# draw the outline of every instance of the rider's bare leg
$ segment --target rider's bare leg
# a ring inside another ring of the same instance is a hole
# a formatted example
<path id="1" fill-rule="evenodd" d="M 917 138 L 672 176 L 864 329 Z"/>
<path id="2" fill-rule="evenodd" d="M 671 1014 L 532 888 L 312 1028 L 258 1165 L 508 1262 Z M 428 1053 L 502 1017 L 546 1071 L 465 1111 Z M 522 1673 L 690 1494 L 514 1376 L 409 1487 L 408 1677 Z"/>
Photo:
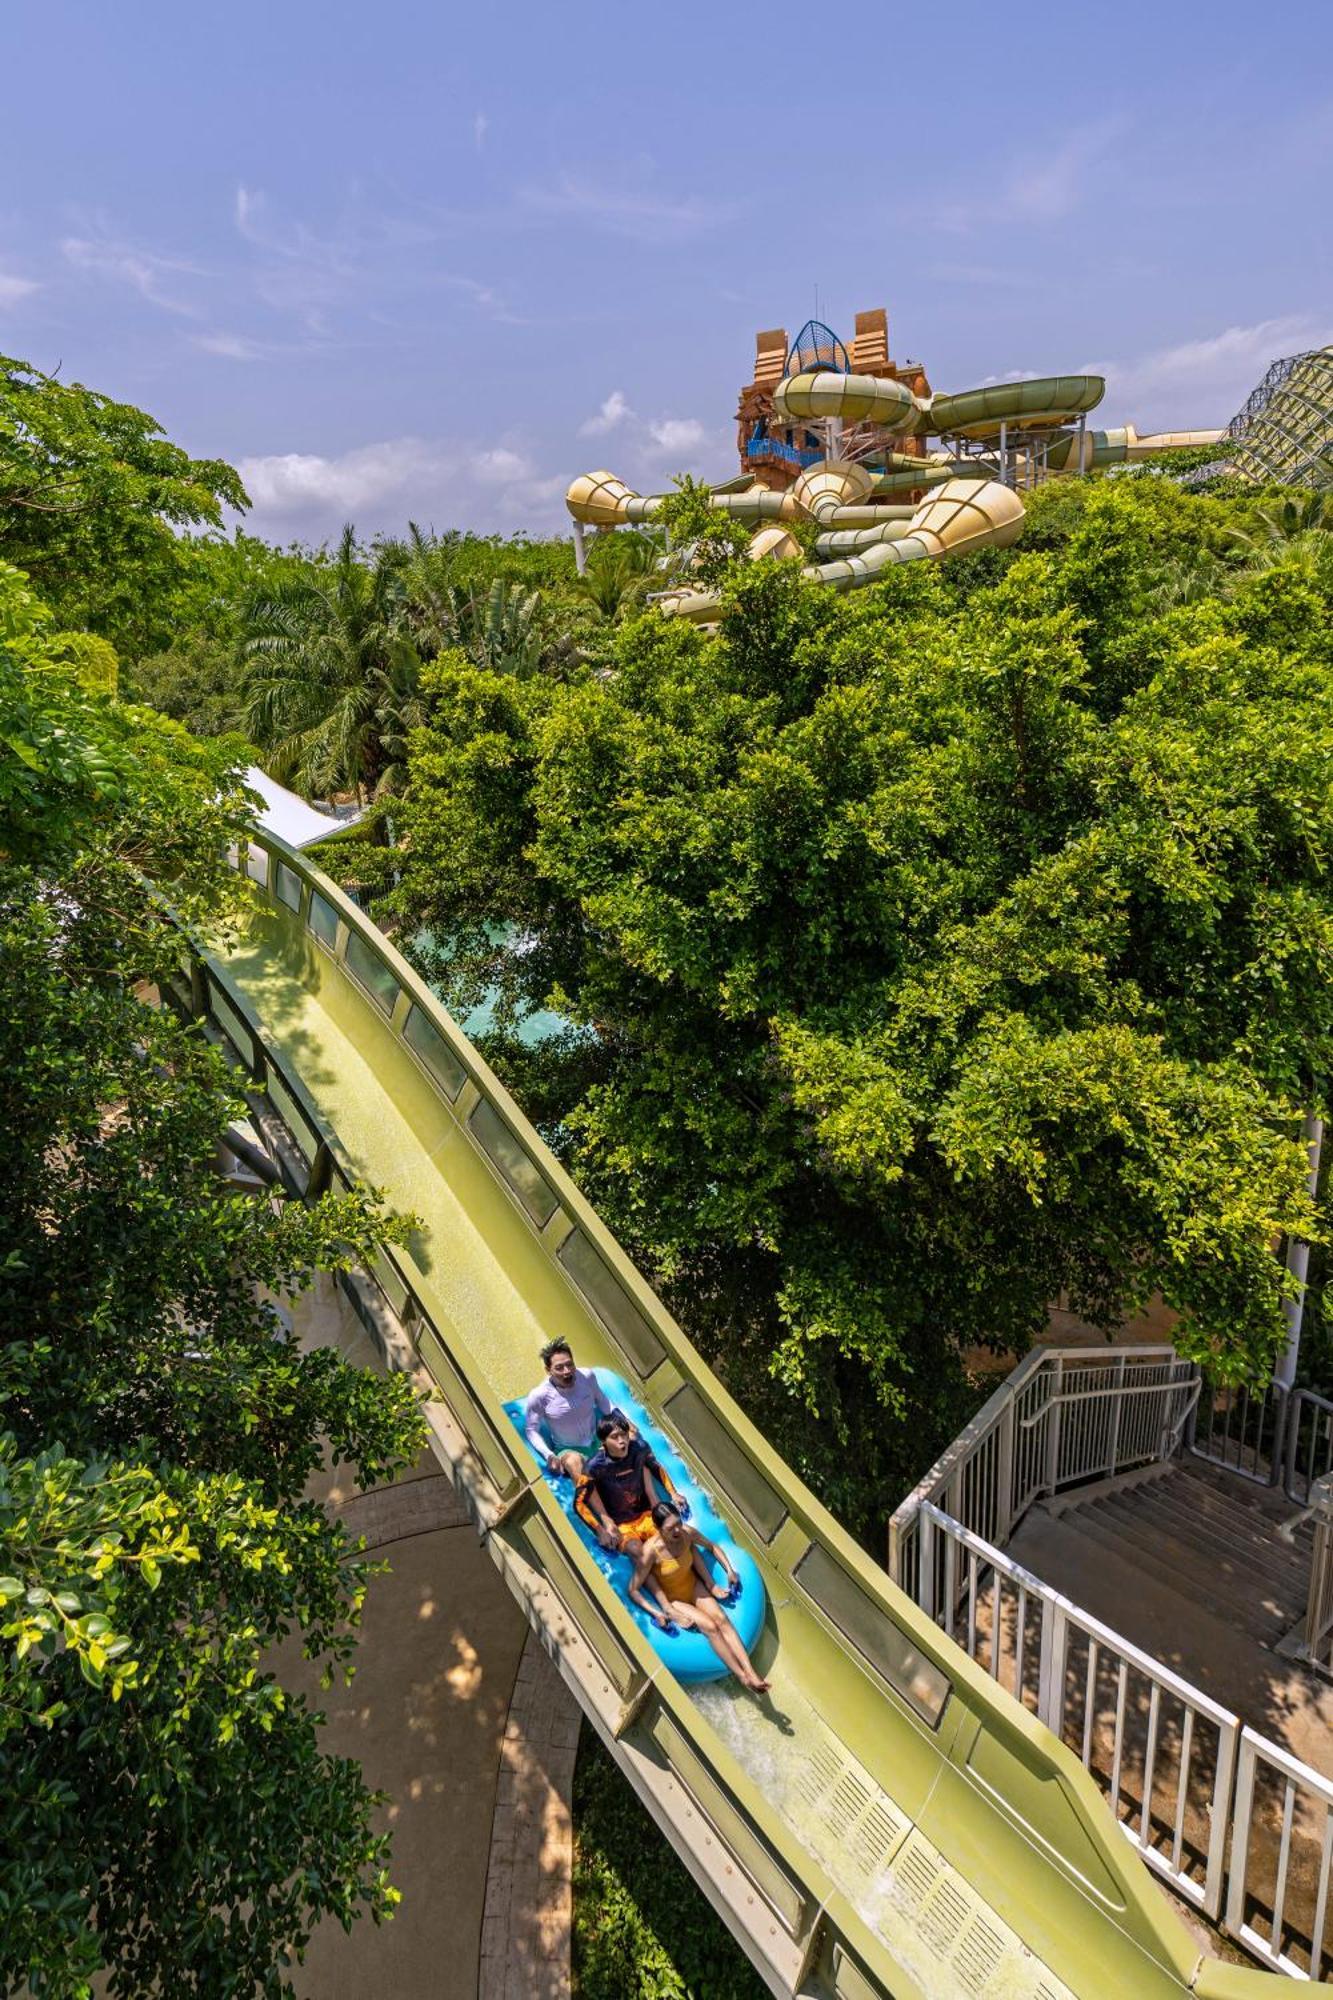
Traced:
<path id="1" fill-rule="evenodd" d="M 731 1622 L 713 1600 L 705 1599 L 692 1604 L 677 1604 L 672 1607 L 678 1621 L 700 1631 L 723 1662 L 745 1686 L 753 1691 L 763 1691 L 769 1685 L 756 1672 Z"/>

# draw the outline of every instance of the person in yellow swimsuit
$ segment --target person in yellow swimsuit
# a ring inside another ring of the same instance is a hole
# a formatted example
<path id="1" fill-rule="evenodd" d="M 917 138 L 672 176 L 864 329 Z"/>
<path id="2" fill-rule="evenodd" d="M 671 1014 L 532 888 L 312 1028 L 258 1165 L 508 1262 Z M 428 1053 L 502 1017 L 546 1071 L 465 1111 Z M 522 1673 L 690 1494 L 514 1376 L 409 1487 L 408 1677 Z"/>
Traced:
<path id="1" fill-rule="evenodd" d="M 628 1596 L 664 1630 L 671 1623 L 698 1630 L 744 1687 L 755 1692 L 767 1692 L 770 1683 L 758 1674 L 721 1603 L 738 1584 L 737 1575 L 724 1550 L 685 1522 L 673 1506 L 661 1501 L 650 1510 L 654 1535 L 633 1545 L 634 1574 L 628 1586 Z M 722 1566 L 727 1582 L 716 1583 L 706 1563 L 710 1557 Z"/>

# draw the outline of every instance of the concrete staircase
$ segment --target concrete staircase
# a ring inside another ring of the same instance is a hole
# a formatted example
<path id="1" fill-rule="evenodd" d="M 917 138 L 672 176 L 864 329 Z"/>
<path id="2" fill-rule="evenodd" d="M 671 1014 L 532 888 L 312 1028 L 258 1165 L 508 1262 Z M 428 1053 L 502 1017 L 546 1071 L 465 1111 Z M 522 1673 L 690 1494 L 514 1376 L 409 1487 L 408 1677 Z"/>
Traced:
<path id="1" fill-rule="evenodd" d="M 1072 1490 L 1031 1510 L 1011 1542 L 1007 1553 L 1085 1609 L 1254 1724 L 1282 1737 L 1281 1716 L 1290 1712 L 1291 1695 L 1274 1684 L 1294 1672 L 1303 1686 L 1312 1678 L 1288 1659 L 1278 1660 L 1279 1647 L 1305 1615 L 1312 1533 L 1308 1525 L 1283 1536 L 1298 1510 L 1282 1496 L 1193 1458 L 1106 1485 Z M 1327 1762 L 1327 1741 L 1318 1762 Z"/>
<path id="2" fill-rule="evenodd" d="M 1305 1613 L 1312 1532 L 1307 1522 L 1290 1537 L 1278 1533 L 1298 1512 L 1281 1493 L 1254 1485 L 1198 1459 L 1163 1467 L 1160 1476 L 1081 1500 L 1077 1490 L 1049 1504 L 1070 1530 L 1133 1564 L 1140 1576 L 1157 1580 L 1178 1596 L 1193 1597 L 1262 1644 L 1273 1647 Z"/>

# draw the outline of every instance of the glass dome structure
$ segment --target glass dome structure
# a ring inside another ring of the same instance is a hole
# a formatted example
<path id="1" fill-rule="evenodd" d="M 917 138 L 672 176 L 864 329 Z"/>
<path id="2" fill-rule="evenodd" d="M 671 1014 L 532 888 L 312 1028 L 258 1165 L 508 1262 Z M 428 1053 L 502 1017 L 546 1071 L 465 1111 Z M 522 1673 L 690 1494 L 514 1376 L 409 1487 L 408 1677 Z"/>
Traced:
<path id="1" fill-rule="evenodd" d="M 846 347 L 826 324 L 811 318 L 802 327 L 787 354 L 784 372 L 788 376 L 818 370 L 828 370 L 843 374 L 851 374 L 851 362 Z"/>

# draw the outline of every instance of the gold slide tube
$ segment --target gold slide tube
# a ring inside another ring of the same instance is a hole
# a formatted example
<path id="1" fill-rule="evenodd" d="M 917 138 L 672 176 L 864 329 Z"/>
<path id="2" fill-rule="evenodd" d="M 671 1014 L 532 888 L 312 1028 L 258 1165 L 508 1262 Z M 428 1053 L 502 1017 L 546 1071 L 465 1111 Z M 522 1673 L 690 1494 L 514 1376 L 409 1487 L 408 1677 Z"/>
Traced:
<path id="1" fill-rule="evenodd" d="M 837 589 L 852 589 L 872 583 L 887 566 L 916 559 L 939 559 L 985 546 L 1006 547 L 1013 543 L 1022 531 L 1025 507 L 1017 491 L 998 482 L 956 478 L 926 497 L 896 539 L 881 539 L 864 552 L 831 563 L 807 566 L 804 575 Z M 720 593 L 683 590 L 657 600 L 663 614 L 702 624 L 717 622 L 721 605 Z"/>
<path id="2" fill-rule="evenodd" d="M 815 550 L 819 556 L 840 556 L 858 553 L 881 542 L 900 540 L 911 534 L 910 523 L 916 511 L 910 507 L 876 509 L 883 518 L 879 525 L 843 528 L 822 534 L 816 539 Z"/>
<path id="3" fill-rule="evenodd" d="M 893 379 L 820 370 L 784 378 L 773 393 L 773 413 L 780 421 L 837 418 L 849 423 L 874 422 L 900 434 L 916 434 L 921 428 L 923 407 L 903 384 Z"/>

